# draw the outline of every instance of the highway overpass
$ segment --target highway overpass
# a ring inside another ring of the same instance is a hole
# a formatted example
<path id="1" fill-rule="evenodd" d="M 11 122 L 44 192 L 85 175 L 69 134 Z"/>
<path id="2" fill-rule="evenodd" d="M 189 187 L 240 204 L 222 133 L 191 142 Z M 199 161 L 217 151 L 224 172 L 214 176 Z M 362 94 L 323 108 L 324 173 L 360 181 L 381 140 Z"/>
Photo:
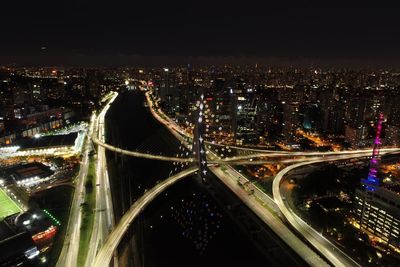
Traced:
<path id="1" fill-rule="evenodd" d="M 94 267 L 101 267 L 108 266 L 118 245 L 126 232 L 134 220 L 147 205 L 166 189 L 180 180 L 195 173 L 199 169 L 196 167 L 191 167 L 187 169 L 177 174 L 176 174 L 161 182 L 148 191 L 139 199 L 134 203 L 131 207 L 122 217 L 114 229 L 109 235 L 101 248 L 98 252 L 94 262 Z"/>

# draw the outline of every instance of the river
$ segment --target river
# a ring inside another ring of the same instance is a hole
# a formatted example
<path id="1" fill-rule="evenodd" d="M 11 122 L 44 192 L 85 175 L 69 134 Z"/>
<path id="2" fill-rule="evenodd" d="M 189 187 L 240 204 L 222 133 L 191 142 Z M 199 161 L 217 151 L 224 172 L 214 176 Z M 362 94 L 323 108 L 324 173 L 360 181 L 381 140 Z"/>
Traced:
<path id="1" fill-rule="evenodd" d="M 268 256 L 259 249 L 231 215 L 226 212 L 226 208 L 193 177 L 189 177 L 173 186 L 151 203 L 139 217 L 119 247 L 119 260 L 120 266 L 246 266 L 252 265 L 273 266 L 283 266 L 272 262 Z M 106 138 L 109 143 L 127 149 L 169 155 L 185 155 L 188 151 L 170 134 L 166 128 L 155 120 L 144 103 L 144 95 L 137 91 L 128 91 L 121 94 L 112 105 L 106 117 Z M 133 202 L 158 181 L 166 178 L 172 173 L 178 172 L 184 167 L 179 164 L 118 156 L 112 153 L 108 152 L 107 156 L 115 211 L 117 221 Z"/>

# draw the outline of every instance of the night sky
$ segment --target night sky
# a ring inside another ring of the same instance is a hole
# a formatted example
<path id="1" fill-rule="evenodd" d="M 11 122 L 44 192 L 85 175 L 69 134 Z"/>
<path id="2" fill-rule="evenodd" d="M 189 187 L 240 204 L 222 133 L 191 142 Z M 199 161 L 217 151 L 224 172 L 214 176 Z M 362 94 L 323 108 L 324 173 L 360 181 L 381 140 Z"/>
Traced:
<path id="1" fill-rule="evenodd" d="M 254 1 L 250 0 L 240 1 L 210 0 L 200 1 L 120 1 L 67 0 L 51 1 L 44 0 L 30 1 L 12 0 L 0 4 L 0 65 L 15 63 L 21 65 L 141 65 L 145 66 L 194 63 L 199 64 L 212 64 L 234 63 L 243 64 L 264 63 L 278 65 L 292 64 L 297 65 L 350 66 L 389 66 L 400 67 L 400 8 L 389 1 L 345 1 L 341 0 Z"/>

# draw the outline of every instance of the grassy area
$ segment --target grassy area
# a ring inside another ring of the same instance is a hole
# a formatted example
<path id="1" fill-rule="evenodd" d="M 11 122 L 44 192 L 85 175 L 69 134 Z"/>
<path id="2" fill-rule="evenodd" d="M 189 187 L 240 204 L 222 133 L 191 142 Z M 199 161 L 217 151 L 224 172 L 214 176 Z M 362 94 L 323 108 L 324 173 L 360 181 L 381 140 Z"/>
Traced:
<path id="1" fill-rule="evenodd" d="M 251 182 L 262 191 L 271 197 L 273 197 L 272 190 L 272 183 L 273 179 L 271 179 L 268 181 L 261 181 L 257 179 L 255 179 Z"/>
<path id="2" fill-rule="evenodd" d="M 257 202 L 260 204 L 271 213 L 274 217 L 278 218 L 278 217 L 275 211 L 270 208 L 263 200 L 256 196 L 254 196 Z"/>
<path id="3" fill-rule="evenodd" d="M 23 210 L 6 194 L 3 189 L 0 189 L 0 220 L 8 216 L 19 212 Z"/>
<path id="4" fill-rule="evenodd" d="M 95 171 L 95 160 L 96 160 L 95 156 L 91 156 L 89 162 L 88 174 L 85 180 L 85 186 L 86 192 L 85 197 L 85 201 L 82 205 L 82 219 L 80 240 L 79 245 L 78 262 L 78 266 L 84 266 L 88 250 L 90 243 L 90 239 L 93 227 L 94 216 L 94 212 L 96 201 L 96 197 L 95 190 L 93 190 L 93 186 L 95 183 L 96 172 Z"/>
<path id="5" fill-rule="evenodd" d="M 27 192 L 22 188 L 16 185 L 17 184 L 11 184 L 13 185 L 9 185 L 8 188 L 17 195 L 18 199 L 22 201 L 20 202 L 25 205 L 29 202 L 29 196 Z"/>
<path id="6" fill-rule="evenodd" d="M 51 212 L 57 219 L 61 221 L 61 225 L 58 227 L 58 231 L 48 256 L 48 260 L 49 266 L 55 266 L 56 261 L 57 261 L 62 249 L 65 237 L 65 234 L 68 222 L 71 204 L 74 191 L 73 187 L 69 186 L 63 186 L 44 191 L 43 193 L 36 197 L 40 207 L 45 208 Z"/>

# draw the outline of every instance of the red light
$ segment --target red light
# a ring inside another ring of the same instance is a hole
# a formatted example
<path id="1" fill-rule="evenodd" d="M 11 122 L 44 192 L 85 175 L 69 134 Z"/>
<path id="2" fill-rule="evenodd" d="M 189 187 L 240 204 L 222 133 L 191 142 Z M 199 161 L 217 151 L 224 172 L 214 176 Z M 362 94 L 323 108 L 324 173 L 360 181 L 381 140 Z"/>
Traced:
<path id="1" fill-rule="evenodd" d="M 53 226 L 51 226 L 46 230 L 42 232 L 35 234 L 37 235 L 32 236 L 33 241 L 36 243 L 41 243 L 46 241 L 47 240 L 54 238 L 55 235 L 57 231 L 57 227 Z"/>

